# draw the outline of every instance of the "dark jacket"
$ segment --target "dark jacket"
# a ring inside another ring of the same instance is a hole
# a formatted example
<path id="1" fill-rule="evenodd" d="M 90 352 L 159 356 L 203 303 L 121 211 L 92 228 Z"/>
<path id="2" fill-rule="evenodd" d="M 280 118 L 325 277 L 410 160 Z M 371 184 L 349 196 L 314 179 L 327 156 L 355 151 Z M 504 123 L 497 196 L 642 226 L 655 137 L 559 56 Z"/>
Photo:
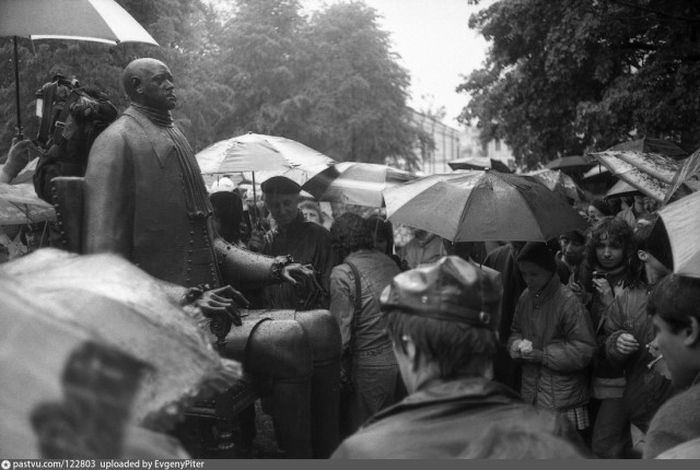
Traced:
<path id="1" fill-rule="evenodd" d="M 508 244 L 497 248 L 488 253 L 483 264 L 502 273 L 503 291 L 503 297 L 500 308 L 500 314 L 499 337 L 501 342 L 505 343 L 510 335 L 512 322 L 517 303 L 519 298 L 526 286 L 520 272 L 515 258 L 516 254 L 512 245 Z"/>
<path id="2" fill-rule="evenodd" d="M 567 419 L 556 413 L 523 404 L 515 392 L 500 384 L 483 378 L 464 378 L 448 382 L 436 381 L 431 382 L 399 403 L 379 412 L 355 434 L 345 440 L 333 454 L 333 459 L 431 459 L 456 458 L 472 440 L 480 438 L 486 424 L 502 423 L 506 426 L 515 422 L 533 430 L 550 433 L 577 441 L 576 434 Z"/>
<path id="3" fill-rule="evenodd" d="M 691 387 L 668 400 L 665 404 L 661 406 L 653 418 L 645 438 L 645 445 L 643 454 L 644 458 L 654 458 L 659 454 L 680 444 L 696 438 L 700 437 L 700 388 L 700 372 L 696 377 Z"/>
<path id="4" fill-rule="evenodd" d="M 655 334 L 652 321 L 646 310 L 648 295 L 646 287 L 626 287 L 607 309 L 605 327 L 607 338 L 605 346 L 606 355 L 612 363 L 620 365 L 624 371 L 626 382 L 623 399 L 627 413 L 632 419 L 632 423 L 645 432 L 651 418 L 661 404 L 669 397 L 671 390 L 671 382 L 654 369 L 650 370 L 647 366 L 654 358 L 645 346 L 654 339 Z M 621 355 L 616 348 L 617 340 L 622 333 L 632 334 L 640 345 L 639 349 L 631 355 Z"/>
<path id="5" fill-rule="evenodd" d="M 329 307 L 330 274 L 332 269 L 339 261 L 334 249 L 332 248 L 330 234 L 325 228 L 312 222 L 305 221 L 300 211 L 296 218 L 287 226 L 279 227 L 277 232 L 273 234 L 271 242 L 264 247 L 263 254 L 274 256 L 291 255 L 296 262 L 303 264 L 311 264 L 316 272 L 316 278 L 324 292 L 319 292 L 308 282 L 295 286 L 289 283 L 278 284 L 267 286 L 264 290 L 264 306 L 270 308 L 301 308 L 308 309 Z M 312 299 L 310 304 L 304 301 Z"/>
<path id="6" fill-rule="evenodd" d="M 543 352 L 542 363 L 523 362 L 521 394 L 525 402 L 552 409 L 563 410 L 587 404 L 589 399 L 587 368 L 593 356 L 596 345 L 590 319 L 582 304 L 572 291 L 561 284 L 559 277 L 555 273 L 540 293 L 534 293 L 527 289 L 523 292 L 517 305 L 512 327 L 512 333 L 508 343 L 509 348 L 515 341 L 526 339 L 532 342 L 532 347 Z"/>
<path id="7" fill-rule="evenodd" d="M 391 346 L 391 342 L 385 330 L 385 323 L 380 311 L 379 298 L 383 290 L 400 271 L 392 259 L 379 251 L 362 249 L 354 252 L 347 256 L 346 261 L 352 262 L 360 272 L 361 300 L 361 310 L 355 322 L 355 331 L 351 331 L 355 307 L 355 279 L 350 267 L 344 263 L 334 267 L 331 273 L 331 313 L 339 323 L 341 334 L 343 350 L 349 345 L 350 338 L 353 337 L 353 351 L 357 361 L 362 353 L 374 351 L 386 351 L 385 358 L 392 364 L 396 363 Z"/>

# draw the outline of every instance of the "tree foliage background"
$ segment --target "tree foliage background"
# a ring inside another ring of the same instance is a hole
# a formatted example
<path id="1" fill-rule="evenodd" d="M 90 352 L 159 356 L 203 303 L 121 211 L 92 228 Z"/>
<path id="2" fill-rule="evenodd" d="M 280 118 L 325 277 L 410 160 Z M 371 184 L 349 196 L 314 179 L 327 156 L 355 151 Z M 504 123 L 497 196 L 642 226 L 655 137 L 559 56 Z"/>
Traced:
<path id="1" fill-rule="evenodd" d="M 460 115 L 463 122 L 478 122 L 483 140 L 502 139 L 511 147 L 518 162 L 530 166 L 561 156 L 579 154 L 586 151 L 603 149 L 637 135 L 667 138 L 692 151 L 700 145 L 700 47 L 700 2 L 692 0 L 512 0 L 493 3 L 470 18 L 469 26 L 478 30 L 491 44 L 484 66 L 468 76 L 458 89 L 470 94 L 471 100 Z"/>
<path id="2" fill-rule="evenodd" d="M 57 72 L 78 77 L 82 84 L 95 85 L 107 91 L 119 109 L 124 109 L 128 104 L 119 84 L 121 69 L 136 57 L 156 57 L 169 65 L 174 74 L 179 104 L 173 115 L 196 151 L 218 140 L 249 132 L 280 135 L 300 141 L 336 159 L 384 163 L 392 160 L 414 168 L 418 163 L 412 148 L 430 137 L 409 122 L 406 104 L 409 75 L 398 63 L 390 45 L 388 34 L 378 27 L 376 11 L 356 1 L 326 7 L 310 16 L 304 16 L 298 0 L 238 0 L 234 2 L 204 2 L 200 0 L 116 0 L 149 31 L 162 47 L 123 43 L 115 47 L 76 41 L 34 41 L 20 39 L 20 72 L 22 121 L 27 137 L 35 136 L 38 122 L 34 115 L 34 92 Z M 1 38 L 0 43 L 0 63 L 7 64 L 0 72 L 0 111 L 5 119 L 0 125 L 0 154 L 5 154 L 15 131 L 15 88 L 11 38 Z"/>

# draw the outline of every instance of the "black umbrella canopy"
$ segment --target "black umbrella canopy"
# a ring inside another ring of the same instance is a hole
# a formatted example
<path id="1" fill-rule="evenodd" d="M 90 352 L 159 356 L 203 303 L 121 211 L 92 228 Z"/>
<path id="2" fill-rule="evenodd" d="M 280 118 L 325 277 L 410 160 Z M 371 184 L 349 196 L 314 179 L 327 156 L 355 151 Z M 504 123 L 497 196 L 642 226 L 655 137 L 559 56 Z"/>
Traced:
<path id="1" fill-rule="evenodd" d="M 494 171 L 465 171 L 453 173 L 430 175 L 384 191 L 387 213 L 390 220 L 434 233 L 453 242 L 510 240 L 515 241 L 545 241 L 569 231 L 586 227 L 586 222 L 567 203 L 564 197 L 550 190 L 534 177 L 501 173 Z"/>
<path id="2" fill-rule="evenodd" d="M 596 164 L 595 160 L 587 156 L 564 156 L 551 161 L 545 165 L 545 168 L 551 169 L 570 170 L 579 169 L 583 170 L 591 168 Z"/>
<path id="3" fill-rule="evenodd" d="M 509 167 L 499 160 L 485 157 L 472 157 L 468 158 L 459 159 L 448 162 L 448 164 L 452 170 L 475 170 L 492 169 L 504 173 L 512 173 Z"/>

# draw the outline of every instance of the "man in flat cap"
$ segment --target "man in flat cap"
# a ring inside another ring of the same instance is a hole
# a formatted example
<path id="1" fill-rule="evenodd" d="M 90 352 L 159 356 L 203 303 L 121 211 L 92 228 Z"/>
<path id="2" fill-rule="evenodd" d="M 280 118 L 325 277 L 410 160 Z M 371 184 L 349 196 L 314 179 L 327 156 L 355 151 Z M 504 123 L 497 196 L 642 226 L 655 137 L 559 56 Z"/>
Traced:
<path id="1" fill-rule="evenodd" d="M 268 241 L 261 250 L 263 254 L 274 256 L 290 255 L 295 262 L 312 266 L 316 275 L 315 282 L 303 281 L 296 285 L 271 284 L 264 288 L 264 306 L 270 308 L 291 308 L 304 310 L 329 307 L 329 294 L 330 272 L 337 263 L 337 257 L 331 245 L 330 233 L 323 227 L 311 222 L 306 221 L 298 207 L 300 187 L 296 182 L 283 176 L 275 176 L 261 183 L 265 205 L 277 225 Z"/>
<path id="2" fill-rule="evenodd" d="M 472 440 L 478 439 L 487 423 L 507 426 L 516 423 L 536 432 L 547 433 L 566 438 L 581 446 L 575 430 L 563 416 L 522 403 L 516 392 L 492 380 L 492 363 L 497 345 L 496 333 L 501 287 L 492 275 L 481 270 L 478 265 L 455 256 L 446 256 L 436 262 L 397 275 L 383 293 L 380 301 L 402 377 L 410 396 L 403 401 L 379 412 L 335 451 L 333 458 L 366 459 L 387 458 L 424 459 L 457 458 Z"/>

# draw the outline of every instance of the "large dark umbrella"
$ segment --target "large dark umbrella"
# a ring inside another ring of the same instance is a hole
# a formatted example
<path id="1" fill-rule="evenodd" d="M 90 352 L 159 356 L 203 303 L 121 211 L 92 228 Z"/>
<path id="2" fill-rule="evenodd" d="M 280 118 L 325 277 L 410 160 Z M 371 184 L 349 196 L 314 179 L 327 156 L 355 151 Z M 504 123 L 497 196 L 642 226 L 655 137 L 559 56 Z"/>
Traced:
<path id="1" fill-rule="evenodd" d="M 499 160 L 485 157 L 471 157 L 467 158 L 459 159 L 448 162 L 448 164 L 452 170 L 478 170 L 491 169 L 505 173 L 512 173 L 509 167 Z"/>
<path id="2" fill-rule="evenodd" d="M 17 128 L 19 137 L 22 137 L 20 110 L 19 80 L 17 40 L 20 36 L 32 39 L 63 39 L 100 42 L 110 44 L 125 42 L 137 42 L 158 45 L 148 32 L 125 10 L 113 0 L 1 0 L 0 5 L 0 37 L 13 37 L 14 45 L 14 67 L 16 86 Z"/>
<path id="3" fill-rule="evenodd" d="M 542 169 L 526 173 L 527 176 L 531 176 L 537 179 L 552 191 L 560 193 L 566 197 L 575 201 L 580 201 L 582 193 L 579 187 L 571 177 L 559 170 Z"/>
<path id="4" fill-rule="evenodd" d="M 465 171 L 446 174 L 431 175 L 384 191 L 388 218 L 393 221 L 428 231 L 454 242 L 465 241 L 546 241 L 563 233 L 586 227 L 586 222 L 566 201 L 563 196 L 550 190 L 543 184 L 533 177 L 501 173 L 494 171 Z"/>

